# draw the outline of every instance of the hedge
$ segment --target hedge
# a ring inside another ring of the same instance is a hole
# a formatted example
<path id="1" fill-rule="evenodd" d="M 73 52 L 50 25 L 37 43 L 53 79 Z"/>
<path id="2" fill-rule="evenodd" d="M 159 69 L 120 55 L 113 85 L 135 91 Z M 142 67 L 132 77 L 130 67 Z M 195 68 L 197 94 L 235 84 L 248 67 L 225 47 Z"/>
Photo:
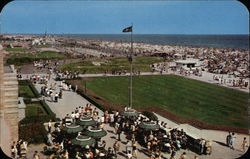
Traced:
<path id="1" fill-rule="evenodd" d="M 40 100 L 40 102 L 44 109 L 48 115 L 53 117 L 54 119 L 56 116 L 56 115 L 50 108 L 44 100 Z"/>
<path id="2" fill-rule="evenodd" d="M 18 81 L 19 85 L 28 85 L 31 90 L 36 98 L 40 97 L 41 96 L 36 89 L 30 80 L 20 80 Z"/>
<path id="3" fill-rule="evenodd" d="M 23 140 L 28 142 L 30 145 L 30 143 L 37 144 L 44 143 L 45 140 L 46 142 L 47 132 L 43 124 L 38 122 L 32 122 L 24 125 L 20 124 L 19 125 L 19 138 Z"/>
<path id="4" fill-rule="evenodd" d="M 151 120 L 156 121 L 158 121 L 158 117 L 152 112 L 147 111 L 143 111 L 142 114 Z"/>

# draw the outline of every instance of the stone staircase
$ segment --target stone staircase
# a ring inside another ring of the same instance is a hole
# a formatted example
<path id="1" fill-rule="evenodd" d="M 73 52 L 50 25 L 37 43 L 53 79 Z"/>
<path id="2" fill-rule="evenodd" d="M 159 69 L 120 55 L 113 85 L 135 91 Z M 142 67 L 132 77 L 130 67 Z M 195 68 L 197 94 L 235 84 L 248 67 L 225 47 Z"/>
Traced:
<path id="1" fill-rule="evenodd" d="M 17 78 L 15 73 L 4 73 L 4 103 L 5 113 L 18 113 L 18 83 Z"/>
<path id="2" fill-rule="evenodd" d="M 11 131 L 11 140 L 15 140 L 18 139 L 18 116 L 19 112 L 18 105 L 18 83 L 15 71 L 12 68 L 12 72 L 5 72 L 3 76 L 3 90 L 4 90 L 2 95 L 3 99 L 3 108 L 2 108 L 4 111 L 4 119 L 6 120 L 9 127 Z"/>

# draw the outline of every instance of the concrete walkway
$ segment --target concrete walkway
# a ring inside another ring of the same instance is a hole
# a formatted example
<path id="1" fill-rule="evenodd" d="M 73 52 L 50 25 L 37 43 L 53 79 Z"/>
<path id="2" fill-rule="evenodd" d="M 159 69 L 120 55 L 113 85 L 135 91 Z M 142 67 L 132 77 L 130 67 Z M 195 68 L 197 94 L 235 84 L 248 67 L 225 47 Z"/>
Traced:
<path id="1" fill-rule="evenodd" d="M 58 102 L 51 102 L 50 97 L 46 97 L 45 99 L 47 104 L 49 105 L 51 109 L 56 115 L 56 117 L 60 118 L 61 119 L 65 117 L 67 113 L 68 114 L 71 114 L 72 110 L 73 112 L 75 108 L 81 106 L 86 106 L 87 102 L 88 104 L 91 102 L 89 102 L 81 96 L 76 93 L 77 92 L 69 91 L 63 91 L 62 99 L 58 99 Z M 48 83 L 49 87 L 51 83 L 56 83 L 56 90 L 55 88 L 54 92 L 59 92 L 60 88 L 59 89 L 60 81 L 56 81 L 54 80 L 55 76 L 52 75 L 50 80 Z M 42 86 L 45 86 L 42 84 L 35 84 L 35 88 L 40 92 Z M 97 109 L 100 113 L 101 116 L 103 113 L 98 107 Z"/>

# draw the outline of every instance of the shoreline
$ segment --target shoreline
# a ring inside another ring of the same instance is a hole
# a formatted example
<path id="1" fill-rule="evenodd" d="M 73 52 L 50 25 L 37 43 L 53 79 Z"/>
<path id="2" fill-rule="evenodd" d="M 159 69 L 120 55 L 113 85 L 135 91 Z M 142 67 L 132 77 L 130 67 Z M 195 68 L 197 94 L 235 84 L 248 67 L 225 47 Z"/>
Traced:
<path id="1" fill-rule="evenodd" d="M 25 37 L 34 38 L 38 37 L 41 38 L 46 36 L 50 36 L 58 40 L 60 39 L 69 40 L 73 40 L 83 42 L 83 41 L 90 42 L 96 42 L 101 43 L 105 42 L 118 44 L 121 43 L 126 44 L 130 44 L 130 42 L 128 41 L 114 40 L 102 39 L 104 40 L 96 39 L 92 39 L 80 37 L 71 37 L 75 35 L 77 36 L 80 35 L 80 36 L 87 35 L 101 35 L 99 36 L 105 35 L 118 36 L 120 35 L 131 36 L 127 34 L 71 34 L 70 33 L 68 38 L 67 36 L 69 35 L 58 34 L 50 34 L 46 35 L 42 34 L 1 34 L 0 36 L 15 37 Z M 163 47 L 161 46 L 172 47 L 179 47 L 198 49 L 202 49 L 200 48 L 207 49 L 225 50 L 228 51 L 238 51 L 242 52 L 249 51 L 249 47 L 248 49 L 237 48 L 223 47 L 201 46 L 191 45 L 183 45 L 167 44 L 157 43 L 139 42 L 134 41 L 133 44 L 140 45 L 153 45 Z M 247 35 L 228 35 L 230 34 L 224 35 L 195 35 L 177 34 L 134 34 L 135 36 L 138 35 L 161 35 L 166 36 L 164 35 L 175 36 L 248 36 L 249 38 L 249 35 L 245 34 Z"/>

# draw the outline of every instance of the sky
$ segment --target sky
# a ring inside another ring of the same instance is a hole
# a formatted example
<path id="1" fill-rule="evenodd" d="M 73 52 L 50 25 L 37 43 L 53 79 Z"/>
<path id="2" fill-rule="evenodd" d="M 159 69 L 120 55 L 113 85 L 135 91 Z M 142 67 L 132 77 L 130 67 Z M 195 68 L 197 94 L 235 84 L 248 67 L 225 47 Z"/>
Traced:
<path id="1" fill-rule="evenodd" d="M 0 15 L 1 24 L 0 29 L 1 33 L 38 34 L 43 34 L 46 32 L 49 34 L 121 34 L 123 28 L 130 26 L 133 22 L 133 33 L 136 34 L 249 34 L 249 13 L 245 6 L 239 2 L 231 0 L 223 1 L 148 1 L 72 1 L 68 0 L 62 1 L 33 1 L 17 0 L 6 5 Z"/>

